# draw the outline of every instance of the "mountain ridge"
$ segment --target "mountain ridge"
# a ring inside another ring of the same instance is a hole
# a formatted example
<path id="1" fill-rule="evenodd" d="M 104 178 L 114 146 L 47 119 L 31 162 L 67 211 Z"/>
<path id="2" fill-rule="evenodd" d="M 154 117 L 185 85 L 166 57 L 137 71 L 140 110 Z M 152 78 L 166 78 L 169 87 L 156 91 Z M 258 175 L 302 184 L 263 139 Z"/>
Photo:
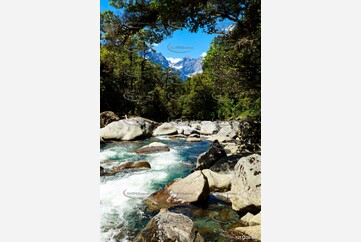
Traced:
<path id="1" fill-rule="evenodd" d="M 163 68 L 171 68 L 178 72 L 180 77 L 183 81 L 192 76 L 196 74 L 201 73 L 203 72 L 202 68 L 202 64 L 203 56 L 200 57 L 196 59 L 197 58 L 192 58 L 188 56 L 187 56 L 183 58 L 176 58 L 170 57 L 166 58 L 161 52 L 158 53 L 156 52 L 152 53 L 148 53 L 147 58 L 156 64 L 160 64 Z"/>

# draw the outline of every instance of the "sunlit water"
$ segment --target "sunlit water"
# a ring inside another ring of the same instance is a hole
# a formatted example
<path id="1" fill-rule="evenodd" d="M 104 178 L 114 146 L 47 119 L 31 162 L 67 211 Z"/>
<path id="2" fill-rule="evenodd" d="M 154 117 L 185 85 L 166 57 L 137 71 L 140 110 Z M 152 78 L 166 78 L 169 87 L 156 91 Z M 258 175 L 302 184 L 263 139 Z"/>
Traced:
<path id="1" fill-rule="evenodd" d="M 176 178 L 187 176 L 194 167 L 198 155 L 208 149 L 210 143 L 206 141 L 193 143 L 188 143 L 183 139 L 171 140 L 165 137 L 158 139 L 154 138 L 142 141 L 128 142 L 121 142 L 108 144 L 101 146 L 100 159 L 101 166 L 105 168 L 109 168 L 124 162 L 147 161 L 151 164 L 151 169 L 126 170 L 115 175 L 100 178 L 101 228 L 101 242 L 108 242 L 131 241 L 136 235 L 147 223 L 155 214 L 147 213 L 144 204 L 144 199 L 152 193 L 164 187 L 164 185 Z M 170 151 L 155 154 L 143 155 L 136 154 L 132 151 L 152 142 L 161 142 L 169 145 Z"/>

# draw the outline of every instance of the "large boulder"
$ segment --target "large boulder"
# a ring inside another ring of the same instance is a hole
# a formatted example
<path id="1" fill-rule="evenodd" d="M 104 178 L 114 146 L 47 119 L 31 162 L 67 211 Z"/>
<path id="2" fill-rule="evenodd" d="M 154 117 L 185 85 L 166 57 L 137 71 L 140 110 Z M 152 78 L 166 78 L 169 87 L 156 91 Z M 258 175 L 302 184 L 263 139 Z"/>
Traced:
<path id="1" fill-rule="evenodd" d="M 200 124 L 200 132 L 201 134 L 210 135 L 215 133 L 219 130 L 219 126 L 215 123 L 217 122 L 207 121 L 202 121 Z"/>
<path id="2" fill-rule="evenodd" d="M 217 136 L 223 137 L 227 137 L 232 139 L 236 137 L 236 135 L 237 135 L 235 130 L 229 125 L 230 126 L 226 126 L 220 129 L 220 130 L 217 134 Z"/>
<path id="3" fill-rule="evenodd" d="M 229 191 L 231 187 L 231 180 L 233 175 L 231 174 L 222 174 L 214 172 L 208 169 L 203 169 L 202 172 L 207 178 L 210 190 L 211 191 Z"/>
<path id="4" fill-rule="evenodd" d="M 179 204 L 183 204 L 200 203 L 208 199 L 210 191 L 208 181 L 206 177 L 201 171 L 197 171 L 192 173 L 186 177 L 182 179 L 178 179 L 168 184 L 165 188 L 154 193 L 149 196 L 145 201 L 149 209 L 152 211 L 158 210 L 162 208 L 168 208 Z"/>
<path id="5" fill-rule="evenodd" d="M 163 124 L 157 127 L 153 132 L 153 136 L 166 135 L 176 134 L 178 133 L 177 129 L 173 124 L 169 123 L 163 123 Z"/>
<path id="6" fill-rule="evenodd" d="M 217 161 L 222 158 L 227 157 L 226 153 L 223 147 L 218 141 L 219 140 L 215 140 L 211 145 L 208 151 L 205 152 L 199 155 L 198 160 L 197 158 L 196 170 L 208 169 Z"/>
<path id="7" fill-rule="evenodd" d="M 109 124 L 110 123 L 114 121 L 117 121 L 121 119 L 113 112 L 111 111 L 106 111 L 101 113 L 100 114 L 100 128 L 102 128 Z"/>
<path id="8" fill-rule="evenodd" d="M 261 207 L 261 156 L 257 154 L 253 154 L 242 158 L 238 161 L 234 169 L 234 175 L 232 179 L 231 189 L 232 197 L 231 195 L 232 208 L 237 211 L 247 212 L 248 211 L 252 212 L 256 212 L 260 211 Z"/>
<path id="9" fill-rule="evenodd" d="M 106 126 L 100 129 L 100 136 L 101 140 L 133 140 L 138 138 L 151 136 L 154 127 L 156 123 L 150 120 L 139 117 L 124 119 L 117 121 L 112 122 Z"/>
<path id="10" fill-rule="evenodd" d="M 239 126 L 239 134 L 238 134 L 240 138 L 239 142 L 240 146 L 240 151 L 243 153 L 255 153 L 260 152 L 261 148 L 261 121 L 257 118 L 249 119 L 251 118 L 240 121 Z"/>
<path id="11" fill-rule="evenodd" d="M 210 168 L 212 171 L 220 173 L 233 173 L 235 167 L 240 158 L 242 158 L 242 155 L 238 154 L 234 154 L 220 159 L 213 164 Z"/>
<path id="12" fill-rule="evenodd" d="M 136 150 L 135 149 L 135 153 L 140 154 L 149 154 L 153 153 L 166 152 L 170 151 L 169 147 L 166 145 L 162 143 L 158 142 L 154 142 L 150 144 L 142 147 Z"/>
<path id="13" fill-rule="evenodd" d="M 152 218 L 146 226 L 136 237 L 132 242 L 142 242 L 163 241 L 194 242 L 203 242 L 204 240 L 193 221 L 188 217 L 182 214 L 170 212 L 163 208 L 156 216 Z"/>

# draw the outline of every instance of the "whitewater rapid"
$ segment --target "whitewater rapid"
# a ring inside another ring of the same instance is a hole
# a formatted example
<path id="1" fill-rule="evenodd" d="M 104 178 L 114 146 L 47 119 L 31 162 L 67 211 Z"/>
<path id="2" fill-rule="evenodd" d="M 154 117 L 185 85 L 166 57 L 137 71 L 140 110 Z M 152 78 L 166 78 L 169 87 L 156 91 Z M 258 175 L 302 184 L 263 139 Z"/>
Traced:
<path id="1" fill-rule="evenodd" d="M 100 178 L 100 190 L 101 216 L 100 220 L 101 232 L 101 242 L 107 242 L 130 241 L 129 235 L 134 238 L 134 230 L 144 226 L 150 217 L 144 213 L 144 207 L 143 200 L 152 193 L 162 188 L 168 182 L 177 177 L 182 177 L 185 170 L 189 169 L 189 163 L 185 162 L 184 150 L 192 148 L 183 142 L 182 145 L 170 147 L 170 151 L 155 154 L 143 155 L 137 155 L 131 151 L 142 146 L 148 142 L 144 143 L 131 144 L 107 147 L 100 151 L 100 164 L 105 168 L 110 168 L 115 165 L 118 165 L 124 162 L 144 160 L 150 163 L 152 169 L 144 169 L 137 171 L 129 171 L 121 172 L 113 176 L 103 177 Z M 166 141 L 163 137 L 162 142 Z"/>

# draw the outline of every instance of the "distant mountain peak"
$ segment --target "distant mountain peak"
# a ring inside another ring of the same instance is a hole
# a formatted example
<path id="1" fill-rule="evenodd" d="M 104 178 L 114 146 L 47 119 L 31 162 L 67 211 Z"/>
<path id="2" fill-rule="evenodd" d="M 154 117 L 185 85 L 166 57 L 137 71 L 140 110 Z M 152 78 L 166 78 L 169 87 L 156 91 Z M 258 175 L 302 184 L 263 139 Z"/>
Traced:
<path id="1" fill-rule="evenodd" d="M 178 58 L 168 57 L 170 58 L 166 58 L 169 62 L 171 67 L 175 64 L 183 60 L 181 59 L 183 58 Z"/>
<path id="2" fill-rule="evenodd" d="M 185 80 L 189 77 L 194 75 L 198 73 L 202 73 L 202 62 L 203 58 L 202 56 L 196 59 L 191 57 L 187 56 L 183 58 L 164 57 L 162 53 L 158 52 L 159 53 L 148 53 L 148 59 L 152 60 L 155 63 L 160 64 L 164 68 L 172 68 L 178 72 L 181 79 L 181 80 Z"/>

